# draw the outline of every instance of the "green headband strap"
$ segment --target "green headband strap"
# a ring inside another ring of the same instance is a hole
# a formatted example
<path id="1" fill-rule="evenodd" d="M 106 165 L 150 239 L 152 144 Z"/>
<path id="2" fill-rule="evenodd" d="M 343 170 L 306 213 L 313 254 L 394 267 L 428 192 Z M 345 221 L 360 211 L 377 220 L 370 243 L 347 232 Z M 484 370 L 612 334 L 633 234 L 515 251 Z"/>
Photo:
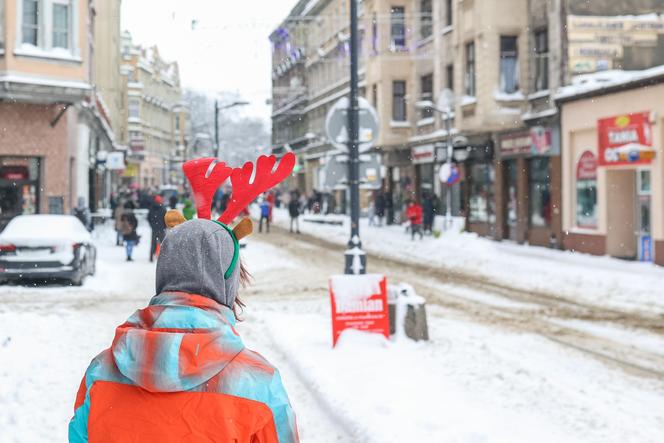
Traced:
<path id="1" fill-rule="evenodd" d="M 235 234 L 232 229 L 223 223 L 215 220 L 212 220 L 216 223 L 225 229 L 230 235 L 233 241 L 234 245 L 234 251 L 232 260 L 228 268 L 224 274 L 224 279 L 228 279 L 232 274 L 236 266 L 239 259 L 239 243 Z"/>

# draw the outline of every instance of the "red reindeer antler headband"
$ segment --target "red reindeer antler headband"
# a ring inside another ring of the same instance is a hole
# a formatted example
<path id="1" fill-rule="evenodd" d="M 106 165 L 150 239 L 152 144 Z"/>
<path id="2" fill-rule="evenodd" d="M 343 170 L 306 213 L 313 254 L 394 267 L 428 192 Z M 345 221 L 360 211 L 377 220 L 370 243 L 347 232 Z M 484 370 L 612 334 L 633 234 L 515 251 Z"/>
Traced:
<path id="1" fill-rule="evenodd" d="M 275 170 L 276 159 L 275 155 L 267 156 L 260 156 L 256 162 L 256 170 L 254 175 L 254 165 L 251 161 L 246 163 L 240 168 L 232 168 L 214 158 L 204 158 L 191 160 L 184 163 L 183 170 L 191 185 L 199 218 L 211 219 L 211 208 L 214 195 L 217 189 L 230 177 L 233 189 L 227 208 L 217 220 L 222 223 L 228 224 L 259 195 L 275 186 L 290 175 L 295 165 L 295 154 L 288 152 L 281 158 Z"/>

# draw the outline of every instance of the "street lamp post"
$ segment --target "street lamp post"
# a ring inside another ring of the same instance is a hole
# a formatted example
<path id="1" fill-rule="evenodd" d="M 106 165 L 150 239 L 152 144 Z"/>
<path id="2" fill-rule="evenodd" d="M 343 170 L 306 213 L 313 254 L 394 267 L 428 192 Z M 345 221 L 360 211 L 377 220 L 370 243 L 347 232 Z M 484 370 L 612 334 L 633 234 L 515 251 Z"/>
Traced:
<path id="1" fill-rule="evenodd" d="M 359 217 L 360 213 L 359 200 L 359 115 L 358 92 L 358 23 L 357 0 L 350 0 L 350 90 L 348 116 L 348 130 L 349 172 L 351 231 L 347 249 L 345 253 L 345 274 L 366 274 L 366 255 L 362 249 L 359 230 Z"/>
<path id="2" fill-rule="evenodd" d="M 442 114 L 445 121 L 446 139 L 447 137 L 446 150 L 446 164 L 448 171 L 452 171 L 452 161 L 454 150 L 454 144 L 451 132 L 451 124 L 454 100 L 454 96 L 451 90 L 445 89 L 442 93 L 439 101 L 442 105 L 436 106 L 429 100 L 421 101 L 416 103 L 416 107 L 423 109 L 428 109 Z M 445 230 L 451 229 L 452 224 L 452 213 L 451 209 L 452 203 L 452 197 L 451 186 L 448 185 L 446 189 L 446 203 Z"/>
<path id="3" fill-rule="evenodd" d="M 215 119 L 215 123 L 214 127 L 215 131 L 215 155 L 218 159 L 220 154 L 219 130 L 218 123 L 219 115 L 220 111 L 228 109 L 235 107 L 248 105 L 250 102 L 242 101 L 236 101 L 224 106 L 219 106 L 218 100 L 215 100 L 214 105 Z"/>

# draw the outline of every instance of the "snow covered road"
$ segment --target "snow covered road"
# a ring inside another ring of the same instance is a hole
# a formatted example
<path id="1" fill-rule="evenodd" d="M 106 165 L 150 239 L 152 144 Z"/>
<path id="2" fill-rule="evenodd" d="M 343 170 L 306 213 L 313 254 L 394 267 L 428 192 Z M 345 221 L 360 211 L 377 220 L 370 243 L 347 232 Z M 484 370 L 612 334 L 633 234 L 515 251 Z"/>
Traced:
<path id="1" fill-rule="evenodd" d="M 280 368 L 295 407 L 303 441 L 318 442 L 533 442 L 664 442 L 664 382 L 655 356 L 662 353 L 662 338 L 656 329 L 625 313 L 541 299 L 506 288 L 446 278 L 425 267 L 406 265 L 387 259 L 370 257 L 371 271 L 385 272 L 392 281 L 410 281 L 429 301 L 430 343 L 387 343 L 362 336 L 351 337 L 332 351 L 326 277 L 341 270 L 342 258 L 337 247 L 309 238 L 274 232 L 269 235 L 255 235 L 242 255 L 255 278 L 254 285 L 242 293 L 248 307 L 239 329 L 249 347 L 257 349 Z M 140 244 L 137 263 L 127 264 L 108 236 L 99 238 L 99 273 L 81 288 L 0 286 L 0 442 L 63 442 L 80 378 L 90 359 L 111 342 L 115 327 L 153 295 L 154 267 L 147 262 L 146 244 Z M 624 361 L 637 362 L 642 371 L 567 345 L 565 340 L 581 347 L 617 346 Z"/>

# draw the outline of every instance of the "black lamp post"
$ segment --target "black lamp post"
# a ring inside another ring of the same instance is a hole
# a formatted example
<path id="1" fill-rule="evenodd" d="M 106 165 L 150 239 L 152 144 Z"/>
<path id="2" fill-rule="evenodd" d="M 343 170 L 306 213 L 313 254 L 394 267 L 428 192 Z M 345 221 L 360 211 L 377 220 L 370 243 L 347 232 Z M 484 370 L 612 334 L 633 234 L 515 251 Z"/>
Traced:
<path id="1" fill-rule="evenodd" d="M 348 125 L 349 139 L 348 143 L 349 159 L 349 171 L 351 230 L 350 237 L 345 255 L 345 274 L 366 274 L 366 255 L 361 247 L 359 228 L 359 217 L 360 213 L 359 198 L 359 115 L 358 92 L 358 23 L 357 0 L 350 0 L 350 91 L 348 117 Z"/>

